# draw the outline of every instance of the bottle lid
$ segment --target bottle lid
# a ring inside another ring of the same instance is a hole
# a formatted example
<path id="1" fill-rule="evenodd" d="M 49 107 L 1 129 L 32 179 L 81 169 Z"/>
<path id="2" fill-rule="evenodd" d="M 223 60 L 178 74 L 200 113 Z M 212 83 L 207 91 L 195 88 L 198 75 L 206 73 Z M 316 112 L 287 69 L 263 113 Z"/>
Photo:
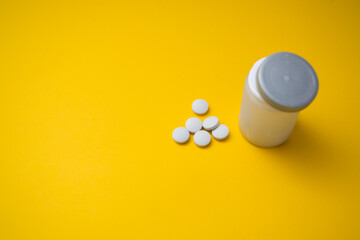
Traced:
<path id="1" fill-rule="evenodd" d="M 277 109 L 288 112 L 297 112 L 307 107 L 313 100 L 315 98 L 318 91 L 318 78 L 312 66 L 303 58 L 295 54 L 287 52 L 278 52 L 267 57 L 261 65 L 258 74 L 257 83 L 260 94 L 268 104 Z"/>

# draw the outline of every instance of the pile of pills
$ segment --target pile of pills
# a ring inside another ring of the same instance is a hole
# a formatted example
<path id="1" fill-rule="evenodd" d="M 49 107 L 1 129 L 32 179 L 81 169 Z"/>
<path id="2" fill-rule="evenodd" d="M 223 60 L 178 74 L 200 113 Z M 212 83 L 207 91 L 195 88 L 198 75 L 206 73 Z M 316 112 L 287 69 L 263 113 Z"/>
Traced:
<path id="1" fill-rule="evenodd" d="M 198 117 L 192 117 L 187 120 L 185 124 L 185 128 L 183 127 L 179 127 L 174 130 L 172 134 L 174 141 L 178 143 L 183 143 L 187 142 L 190 137 L 190 133 L 194 133 L 194 143 L 200 147 L 204 147 L 208 145 L 211 141 L 211 134 L 207 131 L 211 131 L 213 137 L 218 140 L 222 140 L 226 138 L 229 134 L 229 128 L 225 125 L 219 123 L 219 119 L 216 116 L 212 116 L 207 118 L 202 122 Z M 205 100 L 199 99 L 194 101 L 192 105 L 192 110 L 199 115 L 203 115 L 208 112 L 209 106 Z M 203 127 L 206 130 L 202 130 Z"/>

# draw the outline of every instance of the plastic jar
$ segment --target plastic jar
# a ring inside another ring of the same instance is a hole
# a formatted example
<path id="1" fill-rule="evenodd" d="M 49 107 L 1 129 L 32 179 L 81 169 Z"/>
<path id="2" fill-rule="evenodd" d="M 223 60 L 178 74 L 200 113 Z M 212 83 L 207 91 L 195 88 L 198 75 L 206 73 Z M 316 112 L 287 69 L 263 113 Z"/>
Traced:
<path id="1" fill-rule="evenodd" d="M 289 137 L 295 125 L 300 110 L 306 108 L 314 99 L 318 91 L 318 79 L 314 70 L 306 60 L 297 55 L 286 52 L 279 52 L 257 61 L 252 68 L 246 79 L 240 111 L 239 123 L 240 129 L 244 137 L 251 143 L 260 147 L 273 147 L 284 143 Z"/>

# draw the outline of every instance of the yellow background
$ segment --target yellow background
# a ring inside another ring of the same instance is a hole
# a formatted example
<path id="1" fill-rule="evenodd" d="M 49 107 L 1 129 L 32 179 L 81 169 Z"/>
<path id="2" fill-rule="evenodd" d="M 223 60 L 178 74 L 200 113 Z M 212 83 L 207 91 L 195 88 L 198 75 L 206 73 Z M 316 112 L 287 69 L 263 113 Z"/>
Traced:
<path id="1" fill-rule="evenodd" d="M 132 1 L 0 1 L 0 239 L 48 240 L 57 239 L 285 239 L 360 239 L 360 159 L 359 128 L 360 3 L 356 1 Z M 312 64 L 319 77 L 320 89 L 316 100 L 300 114 L 295 130 L 287 143 L 275 149 L 259 149 L 245 141 L 238 128 L 238 117 L 245 78 L 255 61 L 276 51 L 289 51 L 300 55 Z M 186 119 L 195 116 L 191 109 L 191 102 L 198 98 L 207 99 L 211 110 L 206 116 L 215 115 L 230 128 L 230 138 L 223 142 L 213 141 L 210 147 L 203 149 L 196 147 L 192 139 L 185 145 L 174 144 L 171 134 L 174 128 L 184 125 Z"/>

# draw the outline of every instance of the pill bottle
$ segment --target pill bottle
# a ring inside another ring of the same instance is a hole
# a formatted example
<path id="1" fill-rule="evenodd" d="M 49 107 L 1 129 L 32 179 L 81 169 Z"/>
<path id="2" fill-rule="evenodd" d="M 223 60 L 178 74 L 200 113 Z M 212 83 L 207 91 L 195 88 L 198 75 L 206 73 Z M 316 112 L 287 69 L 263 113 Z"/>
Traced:
<path id="1" fill-rule="evenodd" d="M 318 78 L 312 66 L 303 58 L 295 54 L 287 52 L 278 52 L 259 60 L 254 64 L 247 77 L 245 83 L 240 110 L 239 123 L 240 129 L 244 137 L 251 143 L 260 147 L 275 147 L 285 142 L 289 137 L 295 125 L 299 112 L 308 106 L 314 99 L 318 91 Z"/>

